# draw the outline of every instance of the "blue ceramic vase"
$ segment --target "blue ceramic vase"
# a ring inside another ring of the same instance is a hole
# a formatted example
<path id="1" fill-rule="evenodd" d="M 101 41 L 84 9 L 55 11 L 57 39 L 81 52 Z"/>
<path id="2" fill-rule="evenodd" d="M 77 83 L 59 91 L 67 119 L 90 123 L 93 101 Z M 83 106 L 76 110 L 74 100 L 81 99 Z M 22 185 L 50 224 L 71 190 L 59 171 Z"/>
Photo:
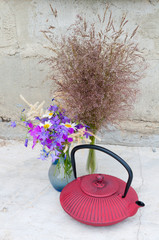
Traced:
<path id="1" fill-rule="evenodd" d="M 55 162 L 51 164 L 48 174 L 50 182 L 55 189 L 60 192 L 61 192 L 64 187 L 70 182 L 75 179 L 74 178 L 74 177 L 72 169 L 71 160 L 69 154 L 69 149 L 64 153 L 62 152 L 59 157 Z"/>

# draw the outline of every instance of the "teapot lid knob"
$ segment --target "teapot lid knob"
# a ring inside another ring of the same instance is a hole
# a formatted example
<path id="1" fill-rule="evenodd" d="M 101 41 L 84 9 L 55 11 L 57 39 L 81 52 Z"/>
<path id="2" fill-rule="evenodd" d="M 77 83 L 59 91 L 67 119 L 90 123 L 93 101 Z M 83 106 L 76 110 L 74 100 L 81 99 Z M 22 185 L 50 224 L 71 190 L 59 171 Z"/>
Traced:
<path id="1" fill-rule="evenodd" d="M 104 179 L 104 176 L 102 174 L 98 174 L 96 178 L 98 183 L 102 183 Z"/>

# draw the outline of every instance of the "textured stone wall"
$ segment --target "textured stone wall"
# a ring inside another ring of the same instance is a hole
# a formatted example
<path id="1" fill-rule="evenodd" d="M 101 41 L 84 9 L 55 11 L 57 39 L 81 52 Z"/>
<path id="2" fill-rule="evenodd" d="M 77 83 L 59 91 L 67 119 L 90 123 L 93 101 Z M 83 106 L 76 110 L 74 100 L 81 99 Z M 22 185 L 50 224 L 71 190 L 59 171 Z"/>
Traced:
<path id="1" fill-rule="evenodd" d="M 143 54 L 148 64 L 145 78 L 140 81 L 140 94 L 137 100 L 133 111 L 130 115 L 129 119 L 125 119 L 121 124 L 122 131 L 111 126 L 108 131 L 103 131 L 103 141 L 109 143 L 115 143 L 136 145 L 137 144 L 143 145 L 158 146 L 159 122 L 159 0 L 136 0 L 132 1 L 126 0 L 113 0 L 109 1 L 103 0 L 78 0 L 80 1 L 72 0 L 15 0 L 1 0 L 0 3 L 0 138 L 12 138 L 19 134 L 9 130 L 7 121 L 14 118 L 22 102 L 19 98 L 19 94 L 23 94 L 31 102 L 46 100 L 46 106 L 50 104 L 52 96 L 50 92 L 51 82 L 49 79 L 49 68 L 46 63 L 40 64 L 41 57 L 49 54 L 48 50 L 45 48 L 48 44 L 41 31 L 45 29 L 51 24 L 56 25 L 59 33 L 64 32 L 71 23 L 73 23 L 77 14 L 85 16 L 89 19 L 93 18 L 94 14 L 102 12 L 106 3 L 109 3 L 116 22 L 120 19 L 123 13 L 127 13 L 128 22 L 127 31 L 131 33 L 134 28 L 139 24 L 139 30 L 135 37 L 135 41 L 139 42 L 139 47 L 143 49 Z M 49 4 L 58 10 L 58 18 L 53 17 Z M 54 86 L 51 87 L 54 91 Z"/>

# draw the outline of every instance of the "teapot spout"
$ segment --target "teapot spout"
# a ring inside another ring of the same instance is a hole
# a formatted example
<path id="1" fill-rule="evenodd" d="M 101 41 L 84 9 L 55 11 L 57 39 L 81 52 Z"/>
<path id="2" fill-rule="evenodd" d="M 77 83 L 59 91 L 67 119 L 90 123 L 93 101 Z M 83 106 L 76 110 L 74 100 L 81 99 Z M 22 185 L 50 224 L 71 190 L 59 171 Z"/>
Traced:
<path id="1" fill-rule="evenodd" d="M 136 214 L 136 213 L 140 207 L 144 207 L 146 205 L 144 203 L 140 201 L 135 201 L 137 202 L 132 203 L 129 205 L 129 209 L 128 213 L 129 217 L 130 217 Z"/>
<path id="2" fill-rule="evenodd" d="M 140 207 L 144 207 L 146 205 L 141 201 L 136 201 L 135 203 Z"/>

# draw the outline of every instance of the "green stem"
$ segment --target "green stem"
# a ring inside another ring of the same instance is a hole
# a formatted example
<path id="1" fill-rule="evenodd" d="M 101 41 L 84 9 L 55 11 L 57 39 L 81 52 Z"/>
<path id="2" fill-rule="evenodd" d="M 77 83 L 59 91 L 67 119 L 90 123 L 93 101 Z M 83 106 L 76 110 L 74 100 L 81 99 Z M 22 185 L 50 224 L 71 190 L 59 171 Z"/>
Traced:
<path id="1" fill-rule="evenodd" d="M 69 147 L 66 152 L 65 154 L 62 150 L 58 158 L 54 173 L 55 176 L 57 169 L 60 173 L 61 170 L 64 176 L 62 177 L 66 178 L 67 182 L 71 176 L 72 172 L 72 166 L 70 157 L 69 152 Z"/>
<path id="2" fill-rule="evenodd" d="M 60 161 L 59 158 L 55 168 L 54 175 L 55 177 L 57 169 L 61 168 L 60 167 Z"/>
<path id="3" fill-rule="evenodd" d="M 90 173 L 94 173 L 95 172 L 96 164 L 95 153 L 94 149 L 90 149 L 89 152 L 87 162 L 87 171 Z M 94 136 L 90 136 L 91 143 L 90 144 L 94 145 L 95 143 L 95 137 Z"/>
<path id="4" fill-rule="evenodd" d="M 69 154 L 69 148 L 66 152 L 66 158 L 64 162 L 65 169 L 64 174 L 67 179 L 68 175 L 68 168 Z"/>

